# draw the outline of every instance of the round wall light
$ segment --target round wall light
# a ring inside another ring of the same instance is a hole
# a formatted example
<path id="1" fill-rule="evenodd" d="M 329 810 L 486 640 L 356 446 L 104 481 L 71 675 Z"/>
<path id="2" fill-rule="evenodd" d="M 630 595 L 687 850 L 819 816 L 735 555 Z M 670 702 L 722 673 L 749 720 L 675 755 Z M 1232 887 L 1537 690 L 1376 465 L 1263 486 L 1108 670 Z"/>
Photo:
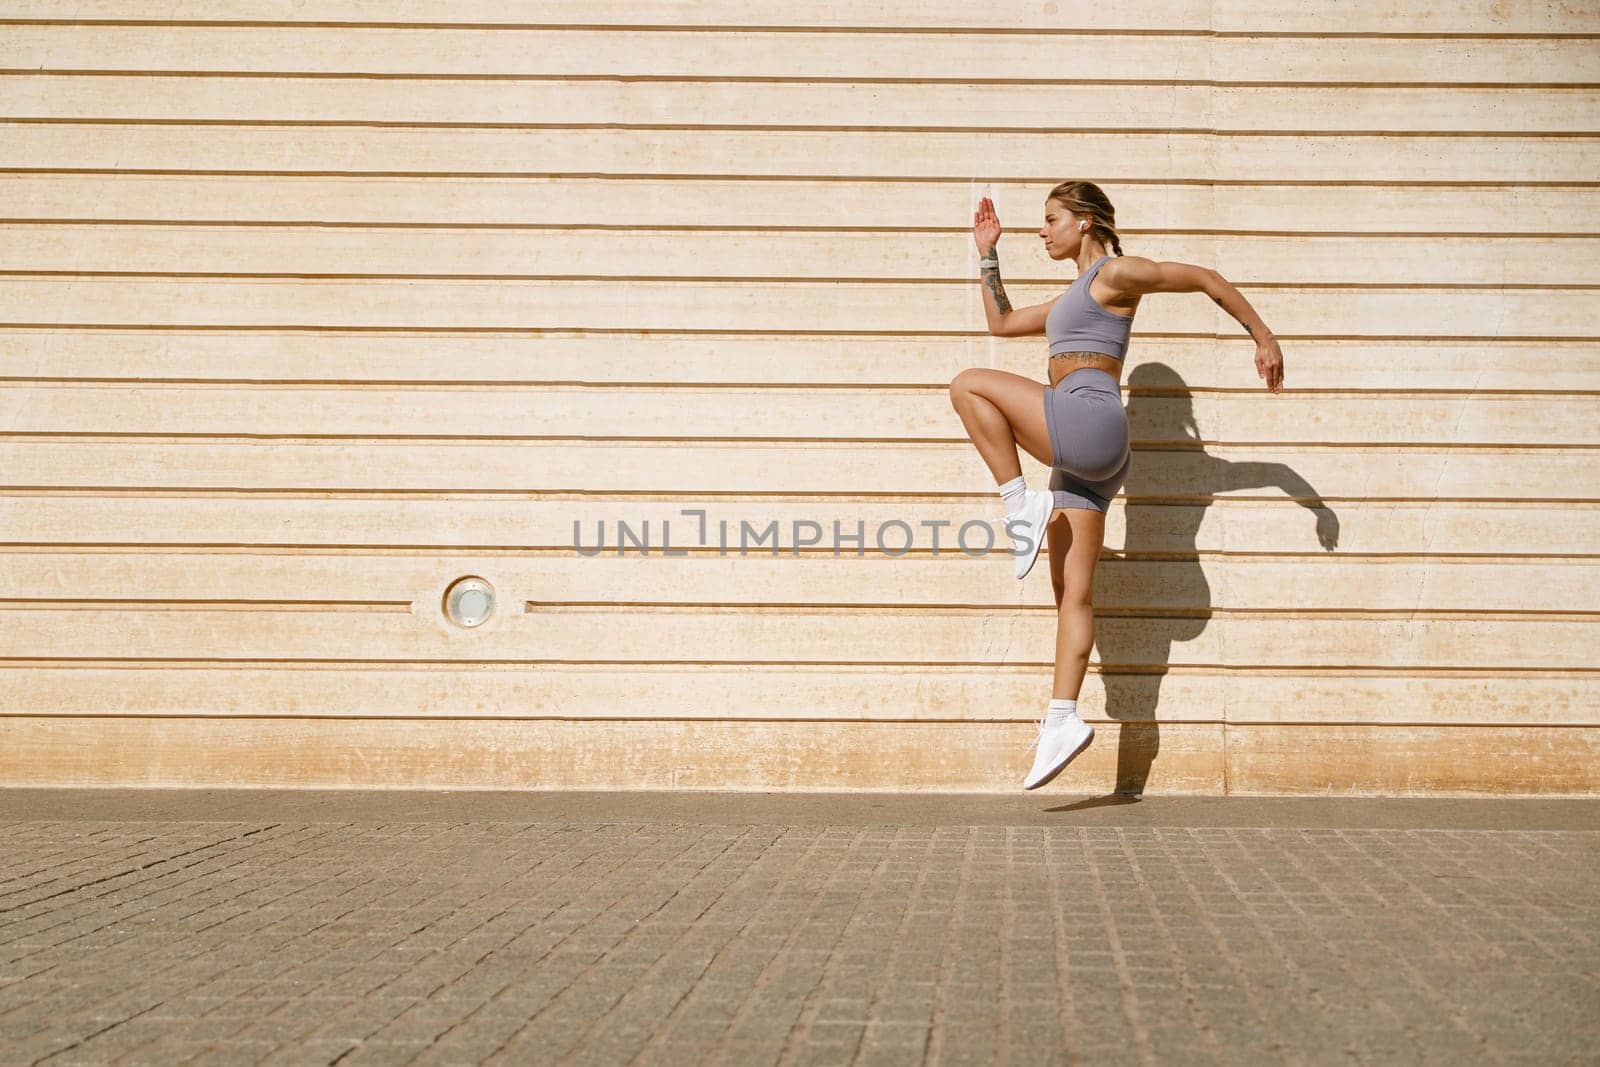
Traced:
<path id="1" fill-rule="evenodd" d="M 491 584 L 478 577 L 472 576 L 459 579 L 449 586 L 444 595 L 444 614 L 453 622 L 464 627 L 475 627 L 486 621 L 494 610 L 494 592 Z"/>

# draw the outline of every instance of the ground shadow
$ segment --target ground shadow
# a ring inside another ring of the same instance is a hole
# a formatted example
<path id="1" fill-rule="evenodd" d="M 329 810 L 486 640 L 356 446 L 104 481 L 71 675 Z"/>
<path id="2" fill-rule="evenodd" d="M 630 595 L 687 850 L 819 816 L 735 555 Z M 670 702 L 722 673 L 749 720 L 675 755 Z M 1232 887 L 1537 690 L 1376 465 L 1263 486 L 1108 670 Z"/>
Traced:
<path id="1" fill-rule="evenodd" d="M 1338 545 L 1339 519 L 1301 475 L 1281 462 L 1235 462 L 1207 453 L 1196 421 L 1188 385 L 1170 366 L 1151 362 L 1134 367 L 1125 384 L 1135 455 L 1124 490 L 1127 500 L 1124 550 L 1108 550 L 1095 574 L 1096 645 L 1106 697 L 1106 714 L 1120 724 L 1115 793 L 1053 809 L 1063 811 L 1129 802 L 1142 793 L 1161 743 L 1158 711 L 1162 683 L 1169 670 L 1173 643 L 1193 640 L 1203 632 L 1215 608 L 1204 570 L 1196 556 L 1198 530 L 1213 496 L 1229 491 L 1268 487 L 1279 489 L 1313 514 L 1315 537 L 1326 552 Z M 1159 561 L 1160 575 L 1136 595 L 1117 594 L 1113 586 L 1134 573 L 1129 567 L 1105 566 L 1110 561 Z M 1212 428 L 1213 436 L 1227 441 L 1226 428 Z M 1262 389 L 1263 403 L 1275 399 Z"/>

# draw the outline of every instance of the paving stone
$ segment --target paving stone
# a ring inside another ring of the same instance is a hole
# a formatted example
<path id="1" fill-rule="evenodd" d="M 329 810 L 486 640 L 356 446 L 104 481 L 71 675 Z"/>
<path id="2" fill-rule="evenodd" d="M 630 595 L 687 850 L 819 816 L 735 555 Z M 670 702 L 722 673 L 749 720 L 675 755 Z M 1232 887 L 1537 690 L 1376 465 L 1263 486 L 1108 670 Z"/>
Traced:
<path id="1" fill-rule="evenodd" d="M 163 1039 L 142 1046 L 115 1060 L 116 1067 L 179 1067 L 211 1051 L 212 1043 L 208 1041 L 195 1042 L 169 1039 Z"/>

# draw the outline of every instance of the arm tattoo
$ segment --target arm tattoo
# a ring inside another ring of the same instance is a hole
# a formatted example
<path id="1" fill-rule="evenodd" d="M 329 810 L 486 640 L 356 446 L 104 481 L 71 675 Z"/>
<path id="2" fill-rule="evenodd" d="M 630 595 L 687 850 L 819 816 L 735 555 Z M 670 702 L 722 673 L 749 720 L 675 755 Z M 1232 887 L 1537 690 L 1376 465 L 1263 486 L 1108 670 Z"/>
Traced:
<path id="1" fill-rule="evenodd" d="M 981 278 L 983 284 L 993 296 L 998 310 L 1002 315 L 1010 312 L 1012 307 L 1003 289 L 999 276 L 998 267 L 990 268 L 981 269 Z"/>
<path id="2" fill-rule="evenodd" d="M 1256 332 L 1252 327 L 1245 323 L 1230 311 L 1229 314 L 1234 317 L 1252 338 L 1259 341 L 1257 337 Z M 1220 298 L 1213 296 L 1212 299 L 1217 305 L 1227 311 Z"/>

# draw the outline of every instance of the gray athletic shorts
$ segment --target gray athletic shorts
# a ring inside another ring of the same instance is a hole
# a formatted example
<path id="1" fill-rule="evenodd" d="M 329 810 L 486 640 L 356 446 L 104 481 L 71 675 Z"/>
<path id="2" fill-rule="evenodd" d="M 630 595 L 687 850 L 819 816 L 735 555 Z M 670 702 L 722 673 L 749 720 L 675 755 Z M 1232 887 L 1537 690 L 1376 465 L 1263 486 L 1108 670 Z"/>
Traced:
<path id="1" fill-rule="evenodd" d="M 1072 371 L 1044 393 L 1044 409 L 1052 456 L 1052 473 L 1049 485 L 1054 494 L 1054 507 L 1096 510 L 1104 514 L 1132 468 L 1128 420 L 1116 378 L 1099 368 L 1086 367 Z"/>

